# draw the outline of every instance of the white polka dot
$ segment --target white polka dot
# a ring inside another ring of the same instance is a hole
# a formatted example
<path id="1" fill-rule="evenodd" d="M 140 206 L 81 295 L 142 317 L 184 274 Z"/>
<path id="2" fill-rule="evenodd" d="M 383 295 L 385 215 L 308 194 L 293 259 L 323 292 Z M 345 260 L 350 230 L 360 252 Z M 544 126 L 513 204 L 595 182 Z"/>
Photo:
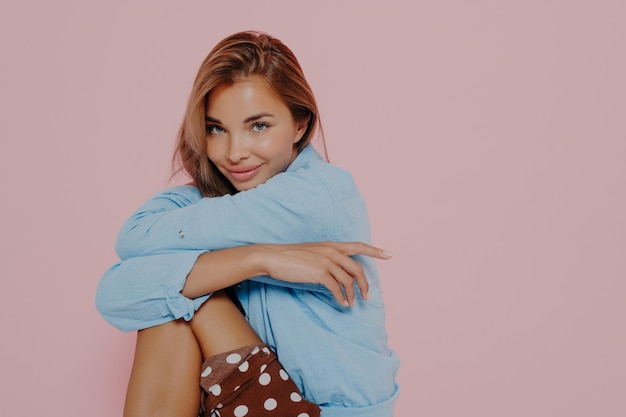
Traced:
<path id="1" fill-rule="evenodd" d="M 262 348 L 262 349 L 264 353 L 269 354 L 270 354 L 270 352 L 269 348 L 265 347 Z"/>
<path id="2" fill-rule="evenodd" d="M 269 374 L 267 373 L 263 373 L 259 378 L 259 382 L 260 384 L 265 386 L 269 384 L 271 380 L 271 378 Z"/>
<path id="3" fill-rule="evenodd" d="M 244 361 L 244 362 L 240 364 L 238 368 L 241 372 L 245 372 L 249 369 L 249 365 L 248 361 Z"/>
<path id="4" fill-rule="evenodd" d="M 264 402 L 264 408 L 269 411 L 274 410 L 277 406 L 277 401 L 271 397 Z"/>
<path id="5" fill-rule="evenodd" d="M 259 352 L 259 348 L 258 346 L 256 347 L 252 350 L 251 354 L 255 354 Z"/>
<path id="6" fill-rule="evenodd" d="M 290 378 L 289 377 L 287 373 L 284 369 L 280 369 L 279 374 L 281 378 L 285 381 L 286 381 Z"/>
<path id="7" fill-rule="evenodd" d="M 233 391 L 237 391 L 240 387 L 239 385 L 235 387 Z"/>
<path id="8" fill-rule="evenodd" d="M 211 374 L 212 370 L 211 367 L 208 367 L 201 373 L 201 377 L 205 377 Z"/>
<path id="9" fill-rule="evenodd" d="M 213 410 L 210 417 L 221 417 L 221 415 L 219 411 L 217 410 Z"/>
<path id="10" fill-rule="evenodd" d="M 217 409 L 223 408 L 223 404 L 222 403 L 218 403 L 216 406 Z"/>
<path id="11" fill-rule="evenodd" d="M 216 396 L 219 396 L 221 393 L 221 387 L 219 384 L 215 384 L 209 388 L 209 392 Z"/>
<path id="12" fill-rule="evenodd" d="M 234 410 L 234 415 L 237 417 L 242 417 L 248 414 L 248 407 L 244 405 L 238 405 Z"/>
<path id="13" fill-rule="evenodd" d="M 309 417 L 311 416 L 307 413 L 302 413 L 297 416 L 298 417 Z"/>
<path id="14" fill-rule="evenodd" d="M 298 393 L 294 392 L 290 394 L 290 399 L 294 402 L 299 402 L 303 399 L 302 398 Z"/>
<path id="15" fill-rule="evenodd" d="M 267 367 L 267 365 L 265 364 L 263 364 L 260 369 L 260 371 L 262 374 Z"/>
<path id="16" fill-rule="evenodd" d="M 242 360 L 241 355 L 237 354 L 238 353 L 234 353 L 229 355 L 228 355 L 226 359 L 226 362 L 230 364 L 234 364 Z"/>

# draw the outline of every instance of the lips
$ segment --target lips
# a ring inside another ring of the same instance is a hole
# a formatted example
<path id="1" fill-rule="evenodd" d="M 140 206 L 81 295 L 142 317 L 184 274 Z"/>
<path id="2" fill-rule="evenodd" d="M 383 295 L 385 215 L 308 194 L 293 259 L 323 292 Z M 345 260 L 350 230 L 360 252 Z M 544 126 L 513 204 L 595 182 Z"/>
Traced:
<path id="1" fill-rule="evenodd" d="M 231 177 L 238 181 L 242 182 L 247 181 L 253 178 L 259 171 L 262 165 L 251 167 L 245 167 L 229 168 L 228 171 Z"/>

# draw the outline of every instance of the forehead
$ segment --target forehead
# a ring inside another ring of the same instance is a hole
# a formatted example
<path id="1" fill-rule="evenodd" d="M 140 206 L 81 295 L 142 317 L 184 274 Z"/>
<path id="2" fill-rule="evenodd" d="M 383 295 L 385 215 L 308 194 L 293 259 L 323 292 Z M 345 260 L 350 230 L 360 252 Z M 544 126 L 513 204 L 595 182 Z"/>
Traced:
<path id="1" fill-rule="evenodd" d="M 281 98 L 267 83 L 262 77 L 254 76 L 236 82 L 232 84 L 218 86 L 212 90 L 208 97 L 206 108 L 206 114 L 219 119 L 221 113 L 222 117 L 229 116 L 242 116 L 247 117 L 251 111 L 288 111 L 288 109 Z"/>

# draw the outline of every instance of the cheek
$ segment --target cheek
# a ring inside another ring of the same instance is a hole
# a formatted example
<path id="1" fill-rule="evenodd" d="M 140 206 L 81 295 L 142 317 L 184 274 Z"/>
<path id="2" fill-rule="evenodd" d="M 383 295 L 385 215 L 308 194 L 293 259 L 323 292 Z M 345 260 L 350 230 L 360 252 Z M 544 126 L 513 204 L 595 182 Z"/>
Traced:
<path id="1" fill-rule="evenodd" d="M 281 142 L 275 135 L 271 137 L 257 138 L 253 140 L 250 149 L 251 153 L 256 154 L 256 155 L 265 159 L 275 159 L 282 153 L 282 149 Z"/>
<path id="2" fill-rule="evenodd" d="M 217 143 L 213 142 L 207 141 L 205 148 L 205 153 L 207 157 L 213 161 L 217 156 L 219 153 L 219 147 L 215 144 Z"/>
<path id="3" fill-rule="evenodd" d="M 266 149 L 277 155 L 284 155 L 291 154 L 295 143 L 294 138 L 294 132 L 290 129 L 285 129 L 271 141 L 266 144 Z"/>

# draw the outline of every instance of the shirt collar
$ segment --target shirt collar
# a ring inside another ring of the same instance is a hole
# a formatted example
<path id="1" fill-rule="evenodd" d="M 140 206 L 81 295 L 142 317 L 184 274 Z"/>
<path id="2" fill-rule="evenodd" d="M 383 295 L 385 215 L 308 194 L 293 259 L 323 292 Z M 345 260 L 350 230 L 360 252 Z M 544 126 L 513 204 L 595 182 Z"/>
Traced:
<path id="1" fill-rule="evenodd" d="M 295 159 L 286 170 L 286 172 L 290 172 L 295 171 L 308 165 L 312 162 L 316 160 L 321 160 L 322 158 L 312 145 L 308 144 L 298 155 Z"/>

